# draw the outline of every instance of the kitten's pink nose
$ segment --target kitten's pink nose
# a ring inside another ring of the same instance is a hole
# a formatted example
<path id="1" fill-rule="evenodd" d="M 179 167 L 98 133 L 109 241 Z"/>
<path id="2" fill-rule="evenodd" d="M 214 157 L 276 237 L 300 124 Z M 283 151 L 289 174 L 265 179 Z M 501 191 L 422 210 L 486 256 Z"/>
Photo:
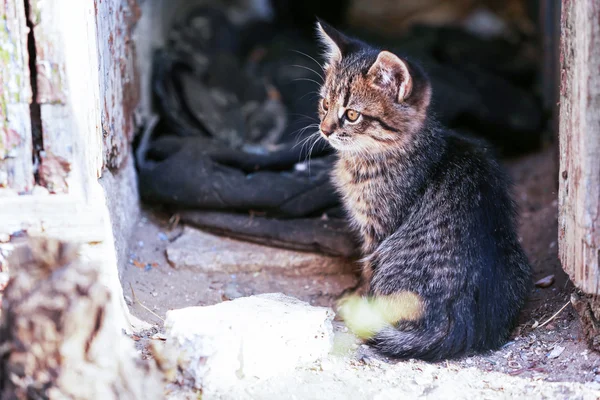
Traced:
<path id="1" fill-rule="evenodd" d="M 323 134 L 327 137 L 328 137 L 334 132 L 334 128 L 333 126 L 321 124 L 320 129 Z"/>

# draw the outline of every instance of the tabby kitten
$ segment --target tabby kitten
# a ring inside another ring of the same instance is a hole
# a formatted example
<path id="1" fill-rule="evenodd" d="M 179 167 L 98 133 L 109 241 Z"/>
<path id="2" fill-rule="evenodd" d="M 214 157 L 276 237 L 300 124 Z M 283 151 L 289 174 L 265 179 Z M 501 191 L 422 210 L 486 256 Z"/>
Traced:
<path id="1" fill-rule="evenodd" d="M 364 257 L 364 275 L 370 283 L 369 294 L 375 298 L 409 294 L 418 301 L 417 311 L 374 333 L 368 342 L 383 354 L 399 358 L 417 358 L 434 361 L 499 347 L 507 338 L 530 289 L 530 266 L 517 238 L 515 227 L 516 207 L 508 193 L 508 178 L 483 143 L 457 135 L 441 127 L 429 112 L 431 88 L 424 71 L 416 64 L 348 37 L 323 23 L 317 23 L 318 31 L 326 50 L 325 81 L 321 89 L 320 116 L 320 134 L 337 150 L 338 160 L 332 175 L 353 225 L 362 238 Z"/>

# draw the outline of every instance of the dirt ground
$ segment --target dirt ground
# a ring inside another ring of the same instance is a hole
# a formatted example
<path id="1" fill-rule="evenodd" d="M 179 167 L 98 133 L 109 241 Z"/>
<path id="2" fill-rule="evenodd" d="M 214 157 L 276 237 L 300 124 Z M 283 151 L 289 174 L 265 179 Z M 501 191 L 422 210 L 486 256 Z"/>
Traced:
<path id="1" fill-rule="evenodd" d="M 510 376 L 524 377 L 529 381 L 578 382 L 600 382 L 600 355 L 588 350 L 581 336 L 577 317 L 569 303 L 569 297 L 574 288 L 562 270 L 557 257 L 557 185 L 554 148 L 548 148 L 540 152 L 504 162 L 515 181 L 514 193 L 521 209 L 520 236 L 533 268 L 535 281 L 553 275 L 555 280 L 551 286 L 534 290 L 510 342 L 497 351 L 440 364 L 439 368 L 474 369 L 482 373 L 495 372 Z M 168 215 L 146 210 L 131 243 L 131 258 L 122 280 L 127 300 L 135 316 L 156 325 L 157 332 L 168 309 L 214 304 L 231 298 L 269 292 L 282 292 L 317 305 L 332 305 L 339 294 L 355 282 L 345 276 L 341 278 L 334 276 L 300 276 L 292 277 L 274 276 L 267 273 L 208 274 L 186 269 L 175 269 L 169 265 L 165 256 L 165 248 L 182 233 L 182 226 L 174 226 Z M 367 365 L 373 360 L 381 365 L 395 365 L 393 361 L 380 358 L 364 346 L 359 346 L 353 360 Z M 425 368 L 427 364 L 413 361 L 410 368 Z M 148 338 L 137 338 L 141 347 Z M 343 326 L 338 325 L 337 330 L 344 330 Z"/>

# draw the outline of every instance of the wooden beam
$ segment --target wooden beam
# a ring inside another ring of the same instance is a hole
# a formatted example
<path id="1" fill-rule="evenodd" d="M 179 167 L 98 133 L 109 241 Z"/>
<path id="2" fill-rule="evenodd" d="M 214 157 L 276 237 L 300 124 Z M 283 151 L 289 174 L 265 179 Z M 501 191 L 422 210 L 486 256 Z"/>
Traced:
<path id="1" fill-rule="evenodd" d="M 13 235 L 17 232 L 23 231 L 31 235 L 41 235 L 78 243 L 98 243 L 106 240 L 105 223 L 106 216 L 96 202 L 87 205 L 80 199 L 68 195 L 54 194 L 56 195 L 34 196 L 29 195 L 0 197 L 0 205 L 2 216 L 0 223 L 0 236 Z"/>
<path id="2" fill-rule="evenodd" d="M 559 225 L 559 255 L 564 269 L 569 275 L 577 287 L 587 294 L 600 295 L 600 32 L 600 0 L 562 0 L 561 35 L 560 122 Z"/>
<path id="3" fill-rule="evenodd" d="M 80 245 L 80 255 L 82 259 L 96 264 L 100 269 L 100 282 L 107 287 L 112 294 L 111 299 L 115 306 L 120 311 L 115 318 L 118 327 L 127 331 L 146 329 L 148 325 L 130 315 L 123 296 L 123 292 L 120 282 L 110 217 L 103 192 L 97 181 L 94 190 L 88 197 L 90 201 L 86 202 L 81 198 L 71 194 L 24 195 L 18 196 L 12 192 L 0 191 L 0 237 L 3 241 L 20 232 L 28 236 L 58 239 Z"/>
<path id="4" fill-rule="evenodd" d="M 100 2 L 95 2 L 98 54 L 99 54 L 97 67 L 100 73 L 100 89 L 101 119 L 104 150 L 103 158 L 104 166 L 112 170 L 117 170 L 123 168 L 130 153 L 130 145 L 136 132 L 135 119 L 140 101 L 140 89 L 139 72 L 136 67 L 136 45 L 133 40 L 133 31 L 142 14 L 140 5 L 141 1 L 129 0 L 105 0 Z M 146 39 L 151 41 L 151 36 Z"/>

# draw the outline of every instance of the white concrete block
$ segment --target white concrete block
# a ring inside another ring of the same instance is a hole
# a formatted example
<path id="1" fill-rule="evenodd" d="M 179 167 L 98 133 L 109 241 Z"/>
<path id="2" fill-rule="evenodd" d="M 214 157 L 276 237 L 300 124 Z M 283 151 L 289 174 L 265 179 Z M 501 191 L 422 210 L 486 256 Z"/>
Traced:
<path id="1" fill-rule="evenodd" d="M 179 351 L 180 359 L 186 370 L 186 378 L 191 378 L 197 388 L 221 388 L 233 385 L 239 380 L 264 379 L 284 374 L 300 366 L 307 366 L 328 355 L 333 345 L 333 334 L 332 321 L 334 314 L 330 308 L 314 307 L 297 299 L 276 293 L 241 298 L 211 306 L 187 308 L 169 311 L 165 323 L 167 342 Z"/>

